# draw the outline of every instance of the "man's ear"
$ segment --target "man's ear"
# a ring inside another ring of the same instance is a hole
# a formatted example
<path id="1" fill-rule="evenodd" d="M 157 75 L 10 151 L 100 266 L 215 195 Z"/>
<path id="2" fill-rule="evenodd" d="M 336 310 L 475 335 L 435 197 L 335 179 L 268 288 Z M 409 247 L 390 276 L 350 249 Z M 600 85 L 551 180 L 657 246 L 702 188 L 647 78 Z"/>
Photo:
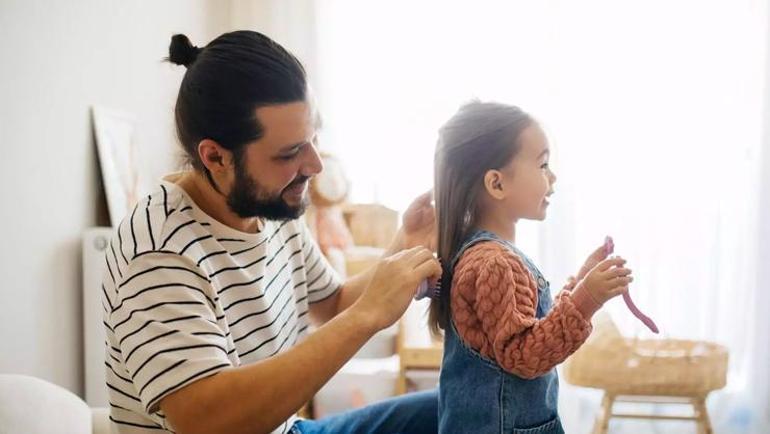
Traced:
<path id="1" fill-rule="evenodd" d="M 505 196 L 503 181 L 503 177 L 501 172 L 497 170 L 490 170 L 485 173 L 484 180 L 484 185 L 485 189 L 490 196 L 495 199 L 503 199 Z"/>
<path id="2" fill-rule="evenodd" d="M 206 169 L 213 175 L 220 175 L 232 168 L 233 163 L 232 158 L 232 152 L 226 149 L 213 140 L 209 139 L 204 139 L 199 142 L 197 150 L 200 160 Z"/>

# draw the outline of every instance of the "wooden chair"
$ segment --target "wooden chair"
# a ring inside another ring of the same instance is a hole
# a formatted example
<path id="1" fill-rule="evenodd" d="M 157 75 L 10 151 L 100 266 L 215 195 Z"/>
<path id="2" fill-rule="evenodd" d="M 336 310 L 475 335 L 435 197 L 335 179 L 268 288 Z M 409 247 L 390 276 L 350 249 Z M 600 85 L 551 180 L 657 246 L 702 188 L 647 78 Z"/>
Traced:
<path id="1" fill-rule="evenodd" d="M 431 337 L 428 331 L 423 314 L 427 303 L 419 302 L 413 304 L 400 321 L 396 344 L 396 349 L 399 356 L 399 373 L 397 378 L 396 393 L 401 394 L 408 392 L 407 375 L 408 370 L 426 369 L 439 371 L 443 355 L 443 343 Z"/>

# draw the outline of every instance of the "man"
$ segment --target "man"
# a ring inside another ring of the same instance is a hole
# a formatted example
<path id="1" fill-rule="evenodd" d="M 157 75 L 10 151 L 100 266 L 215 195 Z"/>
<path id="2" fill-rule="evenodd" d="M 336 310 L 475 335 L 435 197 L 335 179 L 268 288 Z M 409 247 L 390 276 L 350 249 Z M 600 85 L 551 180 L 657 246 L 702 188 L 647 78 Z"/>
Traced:
<path id="1" fill-rule="evenodd" d="M 183 34 L 172 37 L 169 60 L 187 67 L 176 104 L 176 127 L 193 170 L 168 176 L 155 191 L 139 203 L 121 223 L 107 251 L 103 289 L 105 310 L 107 379 L 114 427 L 121 433 L 169 431 L 178 433 L 355 432 L 436 432 L 437 405 L 435 392 L 409 395 L 321 421 L 299 421 L 293 416 L 374 333 L 394 323 L 403 314 L 422 279 L 438 279 L 442 270 L 430 250 L 419 245 L 430 245 L 435 219 L 428 194 L 418 199 L 405 214 L 405 223 L 388 254 L 374 269 L 341 283 L 299 220 L 305 205 L 308 180 L 323 169 L 316 147 L 316 116 L 301 63 L 278 44 L 257 32 L 239 31 L 222 35 L 202 49 L 193 46 Z M 311 319 L 320 326 L 313 334 L 306 333 Z"/>

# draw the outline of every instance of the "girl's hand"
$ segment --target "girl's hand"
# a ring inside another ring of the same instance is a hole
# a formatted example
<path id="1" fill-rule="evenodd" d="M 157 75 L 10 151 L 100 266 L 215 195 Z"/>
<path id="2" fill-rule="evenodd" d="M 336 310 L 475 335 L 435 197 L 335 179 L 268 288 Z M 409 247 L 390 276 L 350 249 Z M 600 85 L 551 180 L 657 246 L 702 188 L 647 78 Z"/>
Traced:
<path id="1" fill-rule="evenodd" d="M 610 299 L 628 291 L 628 285 L 634 280 L 631 275 L 632 271 L 624 266 L 626 262 L 623 258 L 615 257 L 600 262 L 588 272 L 585 276 L 577 285 L 576 291 L 581 290 L 581 287 L 588 291 L 595 301 L 601 305 Z"/>
<path id="2" fill-rule="evenodd" d="M 607 258 L 612 251 L 614 245 L 611 238 L 607 237 L 602 245 L 589 255 L 584 264 L 579 271 L 575 280 L 579 281 L 583 279 L 589 271 L 593 269 L 598 264 Z M 574 287 L 573 283 L 572 287 Z"/>

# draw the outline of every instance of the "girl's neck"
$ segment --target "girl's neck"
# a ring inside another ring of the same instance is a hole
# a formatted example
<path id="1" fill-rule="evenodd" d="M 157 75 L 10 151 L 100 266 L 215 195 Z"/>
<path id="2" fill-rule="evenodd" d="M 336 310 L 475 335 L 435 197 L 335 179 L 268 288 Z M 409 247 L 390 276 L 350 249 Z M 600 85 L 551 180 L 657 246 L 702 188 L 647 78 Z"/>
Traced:
<path id="1" fill-rule="evenodd" d="M 478 218 L 476 226 L 479 229 L 491 232 L 503 239 L 515 244 L 516 220 L 512 220 L 508 217 L 500 215 L 496 215 L 495 213 L 484 213 L 484 215 L 479 217 Z"/>

